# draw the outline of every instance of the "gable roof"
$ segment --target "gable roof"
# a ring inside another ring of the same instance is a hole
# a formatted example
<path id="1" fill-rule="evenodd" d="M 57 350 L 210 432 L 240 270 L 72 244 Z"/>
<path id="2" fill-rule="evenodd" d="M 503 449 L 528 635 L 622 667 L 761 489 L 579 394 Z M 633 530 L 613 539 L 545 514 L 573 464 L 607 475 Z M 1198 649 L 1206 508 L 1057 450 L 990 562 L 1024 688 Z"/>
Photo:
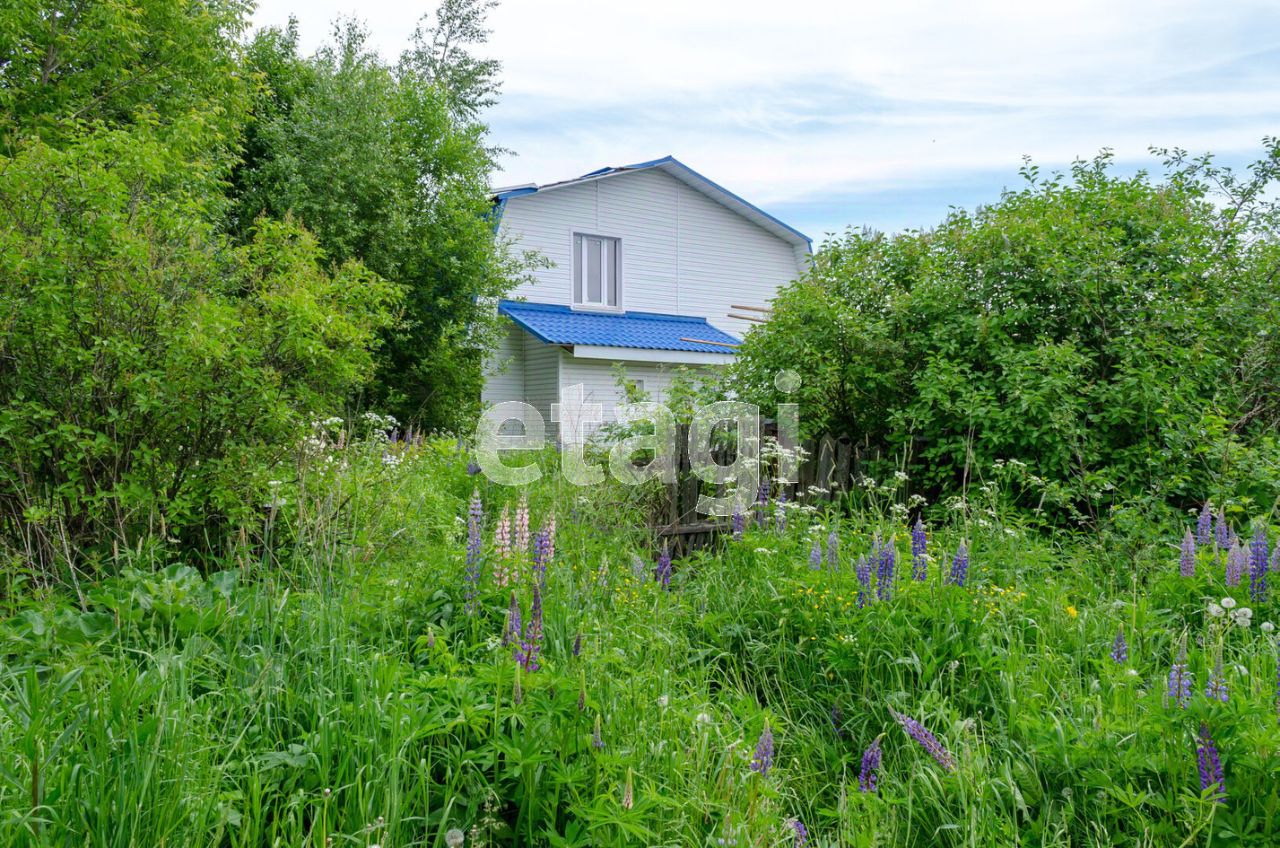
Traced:
<path id="1" fill-rule="evenodd" d="M 574 310 L 570 306 L 501 300 L 497 310 L 544 343 L 566 345 L 581 345 L 723 354 L 732 354 L 739 340 L 711 325 L 705 318 L 644 312 L 609 313 Z M 708 344 L 688 340 L 693 339 L 721 344 Z"/>
<path id="2" fill-rule="evenodd" d="M 493 199 L 497 207 L 496 222 L 509 199 L 633 172 L 652 169 L 661 170 L 796 247 L 812 252 L 812 239 L 799 231 L 669 155 L 661 158 L 630 165 L 600 168 L 576 178 L 542 185 L 532 183 L 495 189 Z"/>

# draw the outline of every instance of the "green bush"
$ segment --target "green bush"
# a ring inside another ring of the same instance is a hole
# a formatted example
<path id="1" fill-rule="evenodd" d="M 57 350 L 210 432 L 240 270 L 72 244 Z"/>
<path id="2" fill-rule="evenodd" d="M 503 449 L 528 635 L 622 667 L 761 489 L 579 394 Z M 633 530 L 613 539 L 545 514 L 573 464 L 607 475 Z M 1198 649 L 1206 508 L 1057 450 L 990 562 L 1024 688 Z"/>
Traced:
<path id="1" fill-rule="evenodd" d="M 772 375 L 787 367 L 806 376 L 797 394 L 808 433 L 851 436 L 873 475 L 901 467 L 929 496 L 964 495 L 975 474 L 1001 460 L 1018 460 L 1027 469 L 1020 493 L 1024 505 L 1050 508 L 1057 517 L 1089 522 L 1134 497 L 1185 507 L 1208 492 L 1237 494 L 1270 503 L 1275 491 L 1274 449 L 1263 440 L 1274 433 L 1278 319 L 1274 211 L 1258 199 L 1272 181 L 1280 148 L 1274 144 L 1246 181 L 1174 154 L 1166 181 L 1114 175 L 1107 156 L 1073 167 L 1070 177 L 1043 178 L 1028 165 L 1025 186 L 972 213 L 955 212 L 934 230 L 895 235 L 851 231 L 822 247 L 809 274 L 778 296 L 771 322 L 747 335 L 736 365 L 736 384 L 744 396 L 768 406 L 779 400 Z M 1267 451 L 1271 472 L 1249 479 L 1224 458 L 1242 447 Z M 1221 183 L 1235 204 L 1224 210 L 1209 192 L 1210 181 Z"/>
<path id="2" fill-rule="evenodd" d="M 390 325 L 399 290 L 353 262 L 327 273 L 314 238 L 290 222 L 260 220 L 251 240 L 239 247 L 228 246 L 209 223 L 207 195 L 189 183 L 182 146 L 159 141 L 145 122 L 130 130 L 100 130 L 55 148 L 33 141 L 0 165 L 0 399 L 0 520 L 29 560 L 43 567 L 133 543 L 153 532 L 204 547 L 259 508 L 267 479 L 295 446 L 313 416 L 340 407 L 371 371 L 378 332 Z"/>

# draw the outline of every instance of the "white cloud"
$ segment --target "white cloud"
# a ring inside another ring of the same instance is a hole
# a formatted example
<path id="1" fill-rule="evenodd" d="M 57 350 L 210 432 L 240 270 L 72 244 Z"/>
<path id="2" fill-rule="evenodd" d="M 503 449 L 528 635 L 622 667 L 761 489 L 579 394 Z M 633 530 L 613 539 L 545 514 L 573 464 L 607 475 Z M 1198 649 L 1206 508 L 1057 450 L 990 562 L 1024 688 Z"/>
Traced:
<path id="1" fill-rule="evenodd" d="M 1204 0 L 1025 2 L 937 2 L 863 3 L 792 0 L 788 3 L 652 0 L 639 5 L 573 0 L 507 0 L 493 15 L 492 54 L 504 61 L 504 100 L 491 114 L 496 142 L 519 153 L 499 176 L 501 182 L 551 181 L 607 164 L 623 164 L 671 153 L 755 201 L 790 205 L 807 198 L 885 190 L 983 172 L 1014 173 L 1023 154 L 1052 167 L 1110 146 L 1123 159 L 1141 158 L 1151 143 L 1236 154 L 1257 149 L 1260 136 L 1280 130 L 1280 55 L 1268 36 L 1280 30 L 1280 9 L 1270 2 L 1215 3 Z M 371 2 L 358 7 L 319 1 L 299 12 L 305 44 L 313 48 L 337 13 L 355 14 L 369 23 L 374 44 L 390 59 L 403 48 L 423 7 Z M 283 23 L 296 0 L 265 0 L 255 18 L 260 23 Z M 829 225 L 862 222 L 854 209 Z"/>

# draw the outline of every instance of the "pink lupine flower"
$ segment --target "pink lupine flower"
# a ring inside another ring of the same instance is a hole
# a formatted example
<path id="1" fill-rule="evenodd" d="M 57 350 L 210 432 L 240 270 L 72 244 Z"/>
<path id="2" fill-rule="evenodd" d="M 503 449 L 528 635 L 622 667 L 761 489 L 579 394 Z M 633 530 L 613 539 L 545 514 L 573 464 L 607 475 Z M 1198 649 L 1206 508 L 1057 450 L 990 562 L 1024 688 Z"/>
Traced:
<path id="1" fill-rule="evenodd" d="M 526 494 L 522 494 L 517 508 L 515 520 L 514 551 L 522 555 L 528 551 L 530 540 L 528 499 Z"/>

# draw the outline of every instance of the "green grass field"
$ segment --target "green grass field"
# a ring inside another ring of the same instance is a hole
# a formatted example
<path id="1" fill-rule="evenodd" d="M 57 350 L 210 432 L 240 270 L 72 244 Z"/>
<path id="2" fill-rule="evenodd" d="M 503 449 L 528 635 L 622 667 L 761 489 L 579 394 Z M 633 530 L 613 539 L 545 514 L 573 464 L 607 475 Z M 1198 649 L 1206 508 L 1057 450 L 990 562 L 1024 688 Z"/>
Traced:
<path id="1" fill-rule="evenodd" d="M 900 484 L 867 488 L 839 503 L 789 507 L 782 531 L 773 505 L 738 538 L 675 563 L 668 587 L 654 577 L 659 555 L 644 528 L 641 492 L 618 488 L 568 489 L 551 473 L 528 491 L 532 537 L 556 513 L 554 553 L 546 563 L 540 632 L 530 635 L 536 573 L 530 554 L 499 555 L 494 532 L 504 505 L 514 517 L 520 494 L 467 474 L 468 457 L 441 440 L 387 463 L 377 446 L 304 462 L 236 559 L 210 567 L 160 547 L 118 552 L 118 575 L 72 588 L 37 588 L 10 569 L 0 688 L 0 844 L 99 846 L 431 846 L 458 845 L 647 846 L 1265 846 L 1280 840 L 1280 770 L 1274 606 L 1251 598 L 1251 574 L 1227 588 L 1223 555 L 1201 545 L 1191 578 L 1179 573 L 1180 527 L 1090 537 L 1056 536 L 1012 522 L 990 488 L 961 509 L 927 509 L 927 559 L 914 563 Z M 503 640 L 513 594 L 538 660 L 524 669 Z M 479 553 L 467 567 L 468 500 L 475 488 L 483 510 Z M 1170 673 L 1185 649 L 1188 698 L 1170 697 Z M 938 740 L 933 755 L 894 716 L 915 720 Z M 962 587 L 950 578 L 962 539 L 971 557 Z M 878 740 L 883 759 L 873 777 L 863 773 L 864 752 Z M 1215 669 L 1228 690 L 1225 701 L 1206 692 Z M 878 539 L 895 549 L 893 575 L 885 573 Z M 1237 532 L 1250 538 L 1249 515 L 1233 515 Z M 858 561 L 875 556 L 862 581 Z M 521 573 L 500 587 L 502 569 Z M 1122 630 L 1127 650 L 1113 657 Z"/>

